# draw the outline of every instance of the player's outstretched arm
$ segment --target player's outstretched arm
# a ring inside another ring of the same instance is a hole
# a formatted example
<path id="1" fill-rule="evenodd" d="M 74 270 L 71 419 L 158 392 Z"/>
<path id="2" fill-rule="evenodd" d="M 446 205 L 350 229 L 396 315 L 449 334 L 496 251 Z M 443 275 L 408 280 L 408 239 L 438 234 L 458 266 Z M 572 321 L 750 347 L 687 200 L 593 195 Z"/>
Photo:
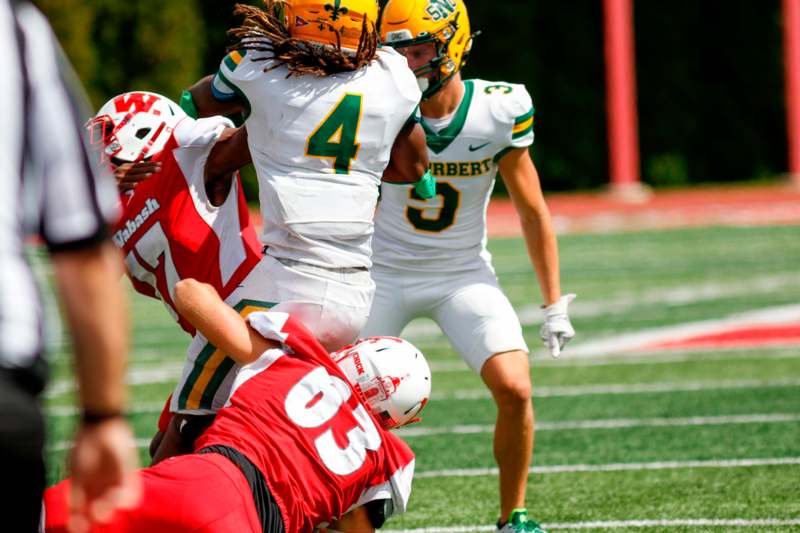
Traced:
<path id="1" fill-rule="evenodd" d="M 521 221 L 523 232 L 530 257 L 536 271 L 545 305 L 551 305 L 561 298 L 560 288 L 559 259 L 556 236 L 548 208 L 543 197 L 538 173 L 527 148 L 516 148 L 507 153 L 499 162 L 499 169 Z"/>
<path id="2" fill-rule="evenodd" d="M 237 170 L 250 163 L 252 159 L 249 149 L 247 130 L 243 127 L 238 128 L 226 128 L 217 140 L 208 157 L 205 170 L 205 182 L 206 192 L 214 205 L 220 205 L 227 197 L 230 190 L 233 173 Z"/>
<path id="3" fill-rule="evenodd" d="M 239 364 L 243 365 L 255 361 L 267 350 L 278 347 L 277 343 L 264 338 L 247 325 L 246 321 L 220 298 L 213 286 L 190 278 L 179 281 L 174 288 L 176 309 L 212 343 Z"/>
<path id="4" fill-rule="evenodd" d="M 219 115 L 228 116 L 246 112 L 246 107 L 238 98 L 222 101 L 214 97 L 211 87 L 213 76 L 209 75 L 200 80 L 188 89 L 195 111 L 194 118 L 199 118 Z M 181 106 L 186 110 L 183 101 Z"/>
<path id="5" fill-rule="evenodd" d="M 383 181 L 390 183 L 414 183 L 419 181 L 428 169 L 429 162 L 425 134 L 423 129 L 418 123 L 409 122 L 401 131 L 396 138 L 392 148 L 390 161 L 383 175 Z"/>
<path id="6" fill-rule="evenodd" d="M 556 236 L 551 217 L 543 196 L 538 173 L 527 148 L 516 148 L 507 153 L 499 162 L 499 169 L 520 218 L 524 236 L 530 257 L 536 272 L 544 301 L 545 323 L 542 328 L 541 335 L 552 356 L 557 357 L 564 346 L 575 334 L 567 314 L 567 306 L 576 295 L 561 296 L 558 249 Z"/>

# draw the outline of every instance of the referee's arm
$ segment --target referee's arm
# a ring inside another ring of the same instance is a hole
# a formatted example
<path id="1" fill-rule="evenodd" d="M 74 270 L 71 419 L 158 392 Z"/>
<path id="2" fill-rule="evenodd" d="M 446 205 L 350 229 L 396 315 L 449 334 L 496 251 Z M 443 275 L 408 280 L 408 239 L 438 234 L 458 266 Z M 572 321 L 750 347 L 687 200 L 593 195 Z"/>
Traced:
<path id="1" fill-rule="evenodd" d="M 93 503 L 113 508 L 123 502 L 112 500 L 122 493 L 129 501 L 138 498 L 138 483 L 131 473 L 137 462 L 131 433 L 122 416 L 126 402 L 125 374 L 128 344 L 127 306 L 119 281 L 122 266 L 119 253 L 108 238 L 108 225 L 115 214 L 116 192 L 110 176 L 101 171 L 84 144 L 85 134 L 82 124 L 86 117 L 77 105 L 78 101 L 65 80 L 70 74 L 46 20 L 35 8 L 24 2 L 17 10 L 17 20 L 24 46 L 23 62 L 27 84 L 28 147 L 35 174 L 40 177 L 40 232 L 51 252 L 57 285 L 73 339 L 80 401 L 84 413 L 72 457 L 73 491 L 85 505 L 76 512 L 89 513 Z"/>

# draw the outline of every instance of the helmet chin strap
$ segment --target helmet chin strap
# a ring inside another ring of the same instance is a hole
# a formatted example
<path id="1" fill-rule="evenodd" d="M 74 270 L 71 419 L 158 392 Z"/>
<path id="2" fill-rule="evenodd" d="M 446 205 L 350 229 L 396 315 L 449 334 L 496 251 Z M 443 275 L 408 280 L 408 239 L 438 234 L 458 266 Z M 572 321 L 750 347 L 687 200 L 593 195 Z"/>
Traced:
<path id="1" fill-rule="evenodd" d="M 423 77 L 421 78 L 417 78 L 417 82 L 420 89 L 424 94 L 428 89 L 430 85 L 430 81 L 427 77 Z"/>

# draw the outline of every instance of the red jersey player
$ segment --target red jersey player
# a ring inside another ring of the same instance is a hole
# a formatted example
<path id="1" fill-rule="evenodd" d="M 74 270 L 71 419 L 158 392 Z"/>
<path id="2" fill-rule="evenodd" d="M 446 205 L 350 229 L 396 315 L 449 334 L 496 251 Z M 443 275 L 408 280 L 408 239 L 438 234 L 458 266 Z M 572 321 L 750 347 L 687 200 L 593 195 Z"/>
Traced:
<path id="1" fill-rule="evenodd" d="M 208 532 L 215 531 L 300 533 L 326 527 L 343 532 L 369 532 L 380 526 L 388 515 L 404 512 L 410 493 L 415 458 L 406 444 L 385 429 L 413 421 L 426 402 L 430 392 L 430 371 L 424 358 L 410 343 L 394 338 L 369 338 L 330 356 L 308 330 L 290 315 L 278 312 L 257 312 L 244 319 L 221 301 L 212 287 L 187 279 L 176 286 L 177 307 L 188 320 L 241 364 L 230 397 L 214 422 L 197 441 L 195 454 L 174 457 L 143 471 L 144 499 L 137 509 L 116 512 L 105 525 L 93 525 L 89 531 Z M 64 532 L 68 521 L 68 480 L 45 492 L 45 531 Z"/>
<path id="2" fill-rule="evenodd" d="M 244 134 L 233 129 L 230 121 L 222 117 L 194 120 L 188 117 L 178 105 L 163 96 L 137 90 L 116 96 L 103 106 L 90 124 L 94 142 L 103 142 L 105 155 L 115 167 L 139 161 L 159 162 L 161 170 L 133 187 L 127 182 L 120 187 L 131 190 L 122 194 L 123 214 L 114 229 L 113 239 L 124 254 L 130 278 L 137 292 L 162 300 L 184 330 L 193 335 L 193 328 L 176 312 L 174 304 L 174 286 L 180 279 L 193 278 L 211 284 L 225 300 L 241 283 L 262 257 L 261 247 L 249 218 L 246 202 L 235 169 L 248 161 L 231 162 L 225 159 L 231 151 L 226 149 L 243 139 Z"/>
<path id="3" fill-rule="evenodd" d="M 174 401 L 169 401 L 159 423 L 159 431 L 150 449 L 155 457 L 168 426 L 169 410 L 206 413 L 223 401 L 232 377 L 233 362 L 207 342 L 174 308 L 174 286 L 180 279 L 193 278 L 211 284 L 226 302 L 244 314 L 255 309 L 265 309 L 274 305 L 262 299 L 263 283 L 247 278 L 264 256 L 252 224 L 236 169 L 249 162 L 245 131 L 233 128 L 229 120 L 221 117 L 193 120 L 173 101 L 154 93 L 135 91 L 116 96 L 104 104 L 90 124 L 92 143 L 103 143 L 103 153 L 115 169 L 119 182 L 123 212 L 112 237 L 125 256 L 128 274 L 137 292 L 160 299 L 186 332 L 193 336 L 188 352 L 186 368 L 177 384 Z M 164 457 L 184 447 L 174 434 L 156 457 Z"/>

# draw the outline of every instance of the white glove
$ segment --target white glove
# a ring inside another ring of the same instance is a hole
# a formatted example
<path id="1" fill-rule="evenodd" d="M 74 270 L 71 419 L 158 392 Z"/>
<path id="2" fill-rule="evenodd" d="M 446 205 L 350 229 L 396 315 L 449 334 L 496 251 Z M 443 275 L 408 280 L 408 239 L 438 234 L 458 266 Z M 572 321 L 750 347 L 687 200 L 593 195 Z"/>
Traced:
<path id="1" fill-rule="evenodd" d="M 561 351 L 567 342 L 574 337 L 575 332 L 567 314 L 568 304 L 576 298 L 576 294 L 568 294 L 563 296 L 556 302 L 548 306 L 542 306 L 545 320 L 540 330 L 540 336 L 545 346 L 549 351 L 552 357 L 556 358 L 560 355 Z"/>

